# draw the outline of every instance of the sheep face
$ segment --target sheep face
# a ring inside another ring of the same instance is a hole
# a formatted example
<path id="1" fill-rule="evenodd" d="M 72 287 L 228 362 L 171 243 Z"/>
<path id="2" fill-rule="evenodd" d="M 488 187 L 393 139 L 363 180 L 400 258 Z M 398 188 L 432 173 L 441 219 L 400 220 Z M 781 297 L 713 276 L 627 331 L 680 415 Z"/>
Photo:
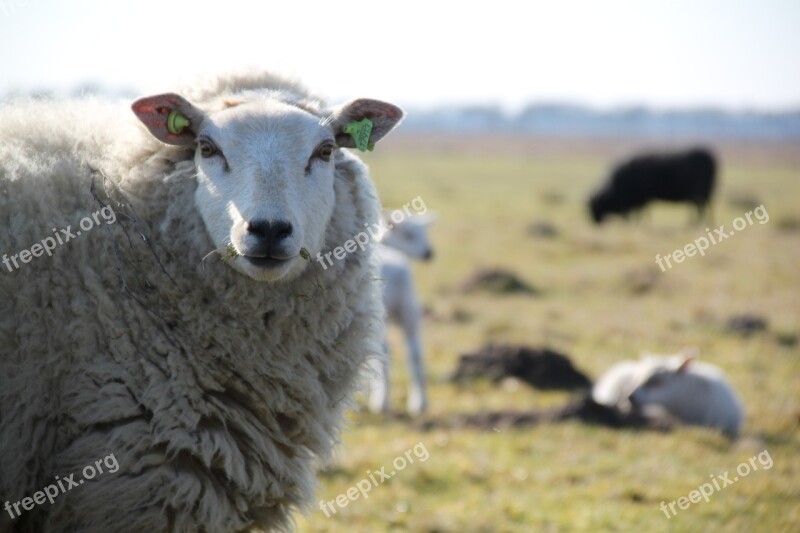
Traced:
<path id="1" fill-rule="evenodd" d="M 623 213 L 624 209 L 620 204 L 619 200 L 612 189 L 604 189 L 591 196 L 589 206 L 592 218 L 595 224 L 601 224 L 609 214 Z"/>
<path id="2" fill-rule="evenodd" d="M 169 144 L 194 145 L 198 187 L 195 194 L 195 203 L 216 249 L 228 257 L 227 265 L 256 280 L 270 282 L 293 279 L 305 269 L 307 259 L 323 249 L 327 230 L 336 202 L 334 186 L 339 147 L 354 147 L 353 138 L 345 132 L 345 125 L 368 118 L 373 126 L 367 142 L 375 144 L 398 123 L 404 113 L 389 103 L 365 99 L 355 100 L 323 113 L 315 106 L 298 104 L 275 95 L 247 95 L 245 99 L 213 112 L 204 112 L 176 94 L 165 94 L 141 99 L 133 104 L 133 111 L 157 139 Z"/>
<path id="3" fill-rule="evenodd" d="M 410 257 L 418 259 L 429 260 L 433 258 L 433 250 L 428 237 L 428 226 L 433 222 L 434 217 L 429 214 L 425 214 L 406 218 L 398 224 L 395 224 L 390 221 L 386 221 L 387 228 L 389 228 L 381 239 L 382 243 L 393 248 L 400 250 Z"/>
<path id="4" fill-rule="evenodd" d="M 601 224 L 605 216 L 605 212 L 603 199 L 598 193 L 590 198 L 589 206 L 592 218 L 595 224 Z"/>
<path id="5" fill-rule="evenodd" d="M 685 399 L 694 396 L 688 392 L 696 387 L 694 376 L 687 370 L 695 356 L 683 356 L 682 355 L 664 358 L 647 358 L 643 362 L 645 370 L 639 377 L 640 381 L 629 397 L 631 405 L 638 409 L 645 411 L 652 406 L 662 407 L 670 411 Z"/>
<path id="6" fill-rule="evenodd" d="M 294 106 L 269 100 L 238 105 L 206 117 L 197 133 L 195 158 L 198 186 L 195 194 L 196 204 L 211 238 L 218 249 L 225 249 L 231 244 L 237 256 L 228 261 L 233 268 L 257 280 L 268 281 L 292 278 L 304 269 L 306 261 L 299 255 L 303 248 L 315 252 L 323 248 L 326 229 L 335 205 L 334 182 L 335 137 L 331 129 L 320 124 L 320 119 Z"/>

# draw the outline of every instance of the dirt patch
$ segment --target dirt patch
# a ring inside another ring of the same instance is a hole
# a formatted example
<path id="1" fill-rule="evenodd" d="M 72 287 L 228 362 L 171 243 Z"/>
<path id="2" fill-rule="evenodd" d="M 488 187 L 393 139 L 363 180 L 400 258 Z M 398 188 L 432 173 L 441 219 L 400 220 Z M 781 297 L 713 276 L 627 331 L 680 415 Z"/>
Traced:
<path id="1" fill-rule="evenodd" d="M 777 222 L 777 226 L 779 230 L 787 232 L 796 232 L 800 231 L 800 218 L 791 216 L 781 217 Z"/>
<path id="2" fill-rule="evenodd" d="M 554 239 L 558 237 L 559 232 L 555 225 L 546 221 L 535 221 L 527 226 L 526 232 L 528 236 L 544 239 Z"/>
<path id="3" fill-rule="evenodd" d="M 460 290 L 465 293 L 470 293 L 482 291 L 498 294 L 534 294 L 539 293 L 535 288 L 523 281 L 515 274 L 509 271 L 501 269 L 480 270 L 461 283 Z"/>
<path id="4" fill-rule="evenodd" d="M 615 408 L 595 403 L 590 394 L 587 393 L 563 406 L 544 411 L 498 411 L 456 415 L 451 417 L 421 420 L 413 424 L 416 428 L 427 431 L 434 429 L 458 429 L 469 428 L 483 430 L 499 430 L 530 427 L 543 423 L 552 423 L 571 420 L 576 420 L 589 424 L 618 429 L 630 428 L 669 431 L 674 426 L 666 420 L 655 421 L 634 413 L 624 413 Z"/>
<path id="5" fill-rule="evenodd" d="M 620 286 L 630 293 L 636 295 L 640 295 L 645 294 L 653 290 L 660 281 L 663 275 L 658 268 L 648 267 L 646 268 L 639 268 L 627 271 L 620 279 Z"/>
<path id="6" fill-rule="evenodd" d="M 764 203 L 759 198 L 751 193 L 743 192 L 737 192 L 729 195 L 727 199 L 729 205 L 743 211 L 753 210 Z"/>
<path id="7" fill-rule="evenodd" d="M 529 384 L 535 388 L 543 390 L 570 390 L 591 388 L 591 381 L 587 376 L 575 368 L 567 356 L 546 348 L 540 349 L 514 345 L 493 345 L 489 344 L 476 352 L 461 355 L 456 369 L 450 379 L 457 383 L 479 378 L 487 379 L 498 382 L 505 378 L 512 377 Z"/>
<path id="8" fill-rule="evenodd" d="M 725 328 L 727 332 L 736 334 L 747 337 L 759 332 L 766 331 L 768 326 L 767 320 L 758 315 L 752 314 L 743 314 L 730 317 L 727 322 Z"/>

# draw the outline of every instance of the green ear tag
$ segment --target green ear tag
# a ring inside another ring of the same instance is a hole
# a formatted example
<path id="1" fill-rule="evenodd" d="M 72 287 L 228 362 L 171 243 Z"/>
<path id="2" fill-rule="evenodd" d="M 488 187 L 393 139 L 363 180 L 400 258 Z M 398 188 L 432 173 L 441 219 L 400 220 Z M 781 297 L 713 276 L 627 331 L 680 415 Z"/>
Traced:
<path id="1" fill-rule="evenodd" d="M 170 134 L 180 134 L 186 126 L 187 127 L 190 123 L 190 121 L 176 110 L 172 110 L 169 114 L 167 120 L 167 128 Z"/>
<path id="2" fill-rule="evenodd" d="M 344 126 L 343 131 L 353 137 L 357 149 L 363 152 L 368 150 L 371 151 L 374 149 L 374 144 L 369 143 L 370 136 L 373 126 L 373 122 L 369 119 L 365 118 L 360 121 L 353 121 Z"/>

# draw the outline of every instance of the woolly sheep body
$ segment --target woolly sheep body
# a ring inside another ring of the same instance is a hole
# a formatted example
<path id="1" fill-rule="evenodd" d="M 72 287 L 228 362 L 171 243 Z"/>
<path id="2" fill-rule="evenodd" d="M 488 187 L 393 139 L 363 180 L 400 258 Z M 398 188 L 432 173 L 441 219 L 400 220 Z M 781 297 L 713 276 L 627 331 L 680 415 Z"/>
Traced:
<path id="1" fill-rule="evenodd" d="M 355 254 L 325 270 L 310 266 L 286 283 L 259 283 L 235 271 L 216 257 L 202 260 L 214 247 L 195 205 L 196 171 L 191 150 L 164 145 L 146 134 L 122 102 L 17 102 L 0 109 L 0 252 L 14 254 L 97 210 L 102 202 L 113 206 L 118 222 L 87 231 L 45 255 L 0 276 L 0 497 L 15 502 L 114 452 L 120 471 L 104 474 L 11 521 L 3 512 L 0 529 L 58 531 L 233 531 L 288 528 L 292 508 L 306 507 L 313 492 L 315 463 L 330 456 L 358 373 L 368 355 L 379 353 L 383 334 L 381 301 L 374 262 L 369 253 Z M 356 157 L 340 149 L 335 156 L 335 207 L 325 232 L 325 246 L 332 249 L 379 218 L 379 202 L 365 167 Z M 300 86 L 273 76 L 251 75 L 213 79 L 185 94 L 211 107 L 245 89 L 278 88 L 283 96 L 315 102 Z"/>

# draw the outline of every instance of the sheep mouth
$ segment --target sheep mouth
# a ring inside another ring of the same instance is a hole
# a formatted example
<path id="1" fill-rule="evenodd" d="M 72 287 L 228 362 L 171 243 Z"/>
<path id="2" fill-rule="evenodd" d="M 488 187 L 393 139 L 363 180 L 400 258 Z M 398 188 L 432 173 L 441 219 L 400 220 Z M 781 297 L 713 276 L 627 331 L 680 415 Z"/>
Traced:
<path id="1" fill-rule="evenodd" d="M 290 262 L 294 258 L 282 259 L 278 259 L 271 257 L 264 257 L 246 256 L 247 255 L 241 257 L 246 260 L 251 264 L 259 268 L 266 269 L 273 269 L 278 268 Z"/>

